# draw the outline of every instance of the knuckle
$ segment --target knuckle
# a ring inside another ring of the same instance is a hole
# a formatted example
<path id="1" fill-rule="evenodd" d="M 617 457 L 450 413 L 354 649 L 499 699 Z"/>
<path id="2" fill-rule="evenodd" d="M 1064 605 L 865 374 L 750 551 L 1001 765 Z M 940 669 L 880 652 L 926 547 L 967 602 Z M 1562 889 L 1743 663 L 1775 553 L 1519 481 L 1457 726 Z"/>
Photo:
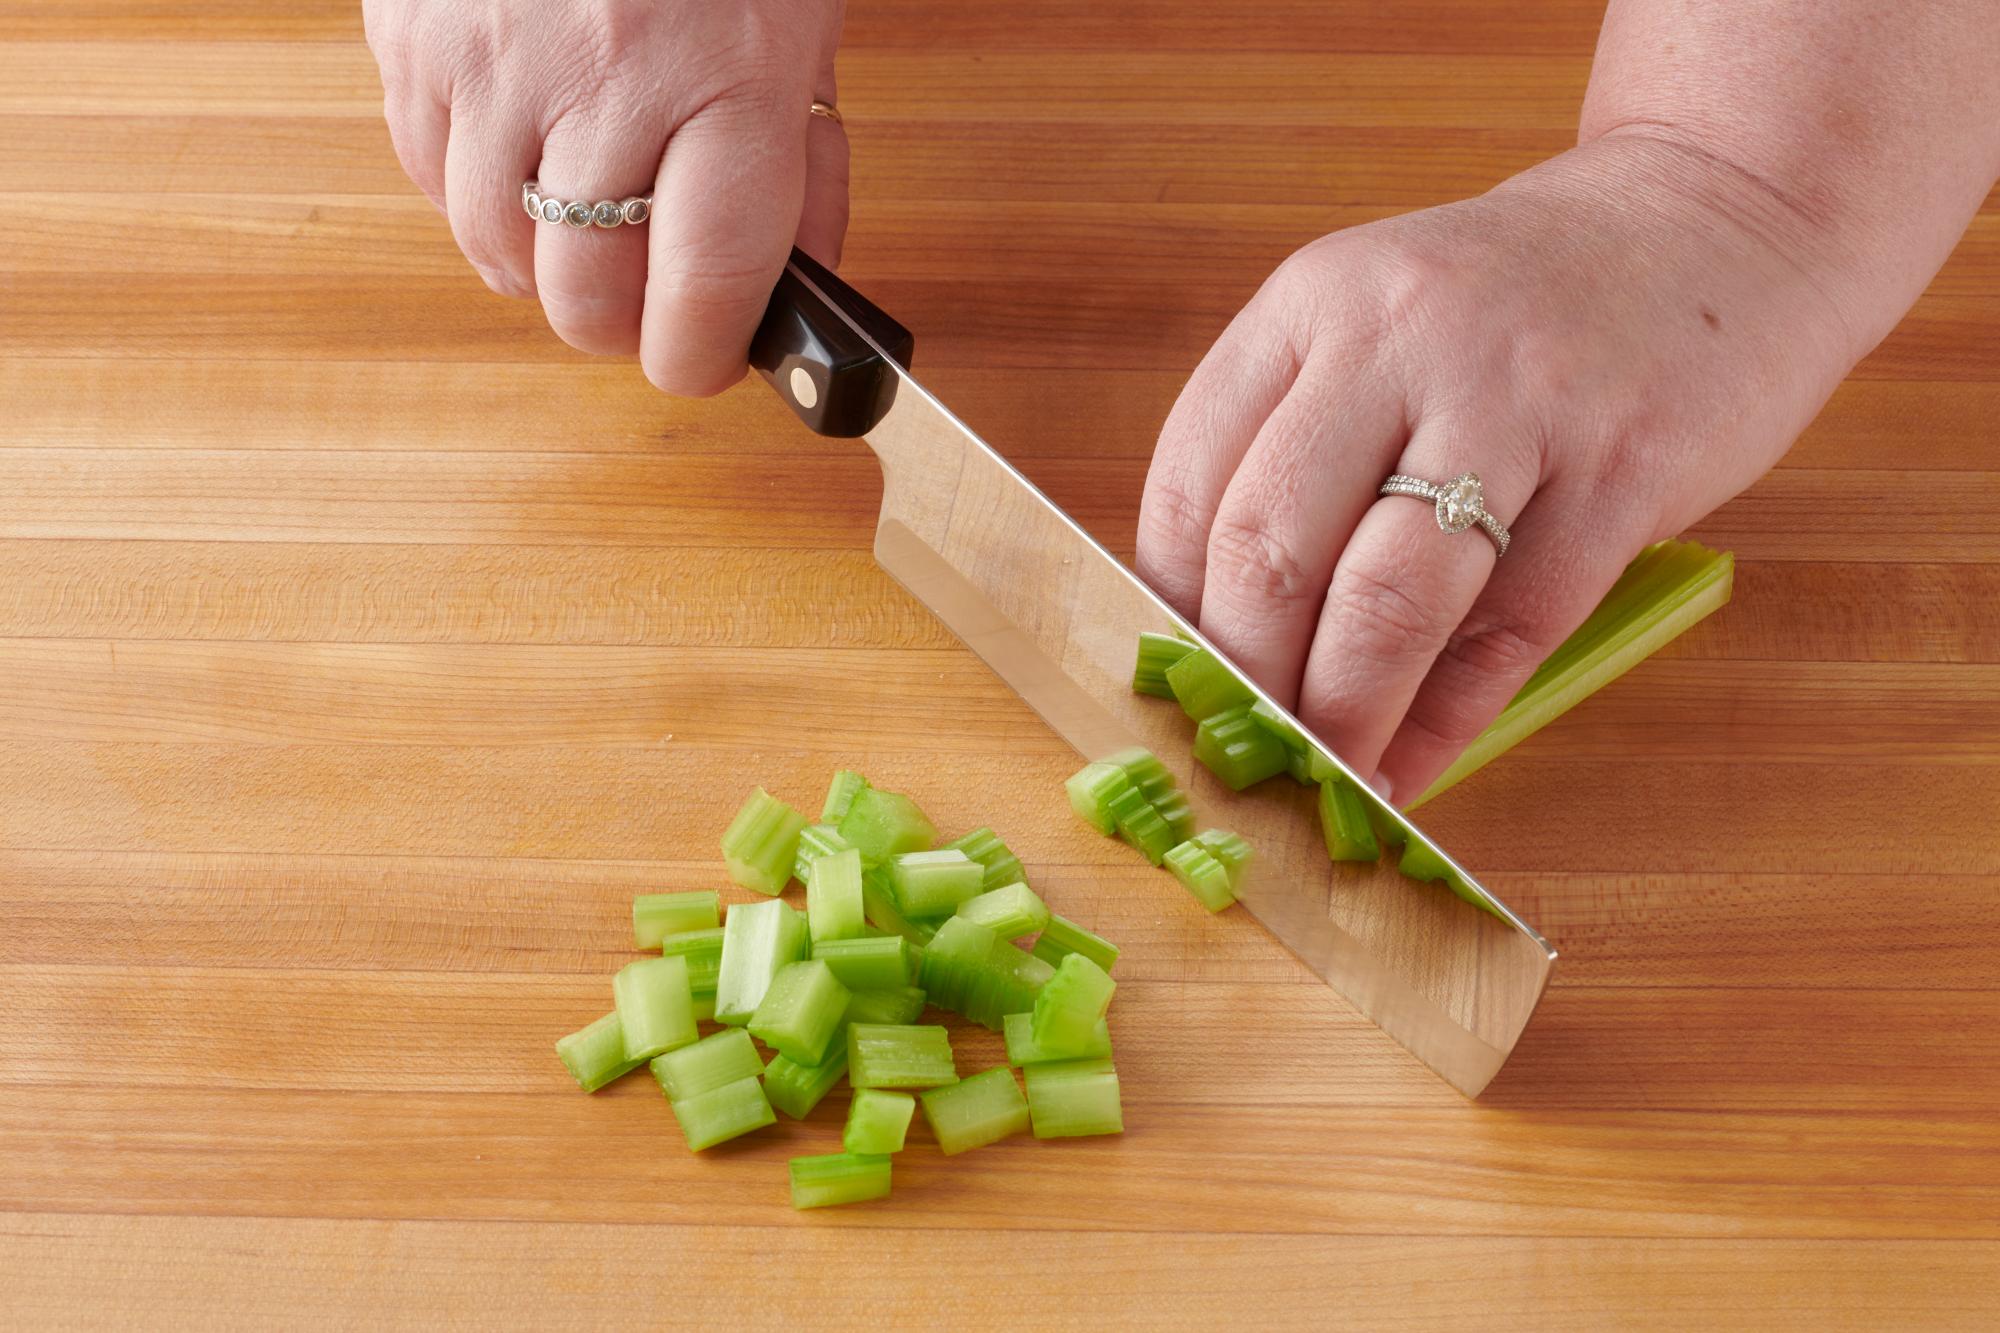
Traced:
<path id="1" fill-rule="evenodd" d="M 1210 519 L 1208 508 L 1195 499 L 1184 473 L 1157 459 L 1147 484 L 1138 522 L 1137 547 L 1141 561 L 1157 560 L 1166 554 L 1202 544 Z"/>
<path id="2" fill-rule="evenodd" d="M 1493 621 L 1476 627 L 1469 622 L 1450 635 L 1441 654 L 1479 677 L 1509 681 L 1529 675 L 1553 650 L 1555 639 L 1545 629 L 1516 622 Z"/>
<path id="3" fill-rule="evenodd" d="M 1434 654 L 1454 625 L 1449 615 L 1403 589 L 1391 580 L 1359 568 L 1345 568 L 1338 571 L 1326 598 L 1347 650 L 1379 662 L 1394 663 L 1416 656 Z"/>
<path id="4" fill-rule="evenodd" d="M 1267 526 L 1255 521 L 1245 521 L 1225 514 L 1218 517 L 1208 539 L 1207 554 L 1211 584 L 1225 594 L 1250 603 L 1294 606 L 1318 600 L 1323 590 L 1314 576 Z"/>

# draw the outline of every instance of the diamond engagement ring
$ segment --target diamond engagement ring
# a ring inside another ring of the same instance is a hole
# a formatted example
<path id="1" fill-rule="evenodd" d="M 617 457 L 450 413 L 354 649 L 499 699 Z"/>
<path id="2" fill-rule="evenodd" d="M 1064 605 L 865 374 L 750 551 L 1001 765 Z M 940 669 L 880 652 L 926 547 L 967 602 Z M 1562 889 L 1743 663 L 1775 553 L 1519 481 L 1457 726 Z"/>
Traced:
<path id="1" fill-rule="evenodd" d="M 1507 528 L 1484 509 L 1482 483 L 1475 473 L 1467 472 L 1441 485 L 1400 474 L 1391 475 L 1381 486 L 1379 494 L 1385 496 L 1397 495 L 1433 501 L 1438 527 L 1447 534 L 1461 533 L 1476 524 L 1492 539 L 1500 555 L 1505 555 L 1510 539 Z"/>

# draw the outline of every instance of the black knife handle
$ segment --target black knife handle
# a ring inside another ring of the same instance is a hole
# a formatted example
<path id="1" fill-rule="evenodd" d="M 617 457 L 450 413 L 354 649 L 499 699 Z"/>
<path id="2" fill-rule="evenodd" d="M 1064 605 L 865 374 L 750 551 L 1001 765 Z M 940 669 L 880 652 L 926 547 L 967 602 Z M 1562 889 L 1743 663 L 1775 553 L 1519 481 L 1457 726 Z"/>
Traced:
<path id="1" fill-rule="evenodd" d="M 893 402 L 898 379 L 895 369 L 835 311 L 846 314 L 900 365 L 908 367 L 914 345 L 910 332 L 806 254 L 794 248 L 750 346 L 749 362 L 773 387 L 805 425 L 821 435 L 848 438 L 861 436 L 879 424 Z"/>

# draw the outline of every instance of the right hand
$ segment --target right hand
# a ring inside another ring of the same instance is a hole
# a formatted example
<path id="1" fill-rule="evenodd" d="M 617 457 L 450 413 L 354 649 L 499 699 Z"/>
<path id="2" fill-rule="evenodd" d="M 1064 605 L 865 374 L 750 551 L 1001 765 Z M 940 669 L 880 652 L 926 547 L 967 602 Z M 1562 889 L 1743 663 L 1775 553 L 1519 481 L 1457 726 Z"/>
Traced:
<path id="1" fill-rule="evenodd" d="M 794 243 L 830 267 L 837 262 L 847 220 L 847 143 L 838 123 L 807 113 L 812 100 L 835 102 L 834 65 L 844 0 L 426 0 L 363 0 L 367 37 L 382 70 L 388 123 L 399 158 L 412 179 L 447 215 L 459 246 L 490 287 L 505 295 L 539 298 L 552 328 L 567 344 L 594 354 L 639 354 L 649 380 L 667 392 L 699 396 L 720 392 L 742 377 L 749 342 Z M 530 178 L 558 198 L 599 200 L 654 193 L 652 219 L 641 226 L 574 230 L 529 219 L 522 205 L 522 183 Z"/>

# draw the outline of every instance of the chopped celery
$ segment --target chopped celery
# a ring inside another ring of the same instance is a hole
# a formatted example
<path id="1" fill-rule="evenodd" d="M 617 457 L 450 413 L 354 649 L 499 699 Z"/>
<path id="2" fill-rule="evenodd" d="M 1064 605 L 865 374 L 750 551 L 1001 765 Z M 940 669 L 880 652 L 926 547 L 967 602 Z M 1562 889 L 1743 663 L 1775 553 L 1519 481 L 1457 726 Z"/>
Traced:
<path id="1" fill-rule="evenodd" d="M 1137 788 L 1130 788 L 1113 802 L 1112 812 L 1120 836 L 1147 858 L 1150 863 L 1157 866 L 1174 843 L 1172 829 Z"/>
<path id="2" fill-rule="evenodd" d="M 1120 766 L 1104 762 L 1093 762 L 1084 766 L 1065 783 L 1073 811 L 1103 834 L 1110 835 L 1116 831 L 1115 820 L 1112 810 L 1112 803 L 1127 793 L 1136 791 L 1134 783 Z"/>
<path id="3" fill-rule="evenodd" d="M 1165 866 L 1201 905 L 1211 912 L 1221 911 L 1236 901 L 1228 868 L 1205 847 L 1191 840 L 1178 845 L 1165 856 Z"/>
<path id="4" fill-rule="evenodd" d="M 1093 1030 L 1090 1039 L 1078 1048 L 1070 1050 L 1050 1050 L 1037 1043 L 1032 1035 L 1032 1013 L 1016 1013 L 1005 1016 L 1004 1029 L 1007 1057 L 1011 1065 L 1023 1066 L 1051 1061 L 1090 1058 L 1110 1059 L 1112 1053 L 1107 1021 L 1100 1019 Z"/>
<path id="5" fill-rule="evenodd" d="M 926 991 L 906 985 L 891 988 L 854 990 L 850 998 L 846 1019 L 852 1023 L 899 1025 L 912 1024 L 920 1017 L 926 1004 Z"/>
<path id="6" fill-rule="evenodd" d="M 795 855 L 792 875 L 802 884 L 808 883 L 811 864 L 822 857 L 848 849 L 849 845 L 832 825 L 814 824 L 801 831 Z"/>
<path id="7" fill-rule="evenodd" d="M 719 895 L 714 891 L 692 891 L 686 892 L 639 895 L 634 897 L 632 912 L 636 947 L 643 949 L 658 948 L 667 936 L 716 927 L 720 924 Z"/>
<path id="8" fill-rule="evenodd" d="M 1106 761 L 1120 767 L 1149 803 L 1156 805 L 1177 790 L 1177 784 L 1172 774 L 1155 754 L 1145 748 L 1134 746 L 1116 752 Z"/>
<path id="9" fill-rule="evenodd" d="M 824 961 L 791 962 L 778 971 L 747 1025 L 750 1035 L 799 1064 L 819 1065 L 846 1011 L 850 993 Z"/>
<path id="10" fill-rule="evenodd" d="M 1035 956 L 1052 965 L 1058 965 L 1063 957 L 1071 953 L 1082 954 L 1108 973 L 1113 969 L 1120 954 L 1120 949 L 1100 936 L 1059 915 L 1053 914 L 1031 950 Z"/>
<path id="11" fill-rule="evenodd" d="M 713 992 L 704 994 L 698 993 L 693 996 L 693 1012 L 697 1023 L 714 1021 L 714 1008 L 715 1004 Z"/>
<path id="12" fill-rule="evenodd" d="M 855 794 L 848 810 L 837 825 L 841 837 L 860 850 L 865 861 L 881 862 L 898 853 L 929 849 L 935 841 L 937 830 L 908 796 L 871 787 L 862 788 Z"/>
<path id="13" fill-rule="evenodd" d="M 867 779 L 857 771 L 841 770 L 834 773 L 820 816 L 820 824 L 837 825 L 847 814 L 857 793 L 868 786 Z"/>
<path id="14" fill-rule="evenodd" d="M 1133 692 L 1171 699 L 1175 697 L 1165 675 L 1167 668 L 1189 654 L 1199 650 L 1198 646 L 1176 637 L 1142 631 L 1139 640 L 1132 685 Z"/>
<path id="15" fill-rule="evenodd" d="M 1309 780 L 1308 759 L 1310 747 L 1299 729 L 1281 714 L 1276 706 L 1260 698 L 1251 705 L 1250 714 L 1254 721 L 1269 732 L 1284 746 L 1287 753 L 1287 769 L 1294 778 L 1302 783 Z"/>
<path id="16" fill-rule="evenodd" d="M 1041 989 L 1033 1005 L 1031 1031 L 1036 1044 L 1048 1050 L 1080 1049 L 1092 1038 L 1096 1023 L 1104 1017 L 1117 985 L 1106 972 L 1079 952 L 1064 956 L 1054 975 Z"/>
<path id="17" fill-rule="evenodd" d="M 807 910 L 810 936 L 814 942 L 858 938 L 864 926 L 864 907 L 862 897 L 862 866 L 859 850 L 849 848 L 820 858 L 811 865 L 807 885 Z"/>
<path id="18" fill-rule="evenodd" d="M 1227 869 L 1232 887 L 1240 883 L 1243 871 L 1254 855 L 1251 845 L 1238 834 L 1211 828 L 1195 835 L 1193 840 L 1208 850 Z"/>
<path id="19" fill-rule="evenodd" d="M 990 827 L 983 827 L 945 844 L 945 850 L 960 850 L 970 859 L 981 864 L 984 871 L 983 890 L 990 891 L 1010 884 L 1025 882 L 1025 874 L 1020 861 Z"/>
<path id="20" fill-rule="evenodd" d="M 847 1029 L 850 1084 L 854 1087 L 923 1088 L 955 1083 L 957 1078 L 947 1029 L 940 1026 L 850 1023 Z"/>
<path id="21" fill-rule="evenodd" d="M 691 992 L 697 997 L 714 995 L 719 975 L 725 931 L 718 927 L 667 936 L 660 944 L 663 956 L 677 956 L 684 959 L 687 967 Z"/>
<path id="22" fill-rule="evenodd" d="M 1323 837 L 1328 855 L 1333 861 L 1372 862 L 1379 858 L 1380 850 L 1369 816 L 1368 807 L 1359 793 L 1344 777 L 1336 775 L 1321 784 L 1318 805 Z"/>
<path id="23" fill-rule="evenodd" d="M 1239 791 L 1287 770 L 1287 750 L 1279 739 L 1251 716 L 1250 706 L 1245 704 L 1211 714 L 1200 722 L 1193 749 L 1194 756 L 1231 789 Z"/>
<path id="24" fill-rule="evenodd" d="M 774 1123 L 776 1118 L 763 1086 L 756 1078 L 744 1078 L 693 1096 L 670 1100 L 670 1105 L 691 1150 L 698 1151 Z"/>
<path id="25" fill-rule="evenodd" d="M 625 1055 L 624 1035 L 616 1010 L 555 1042 L 556 1054 L 584 1092 L 593 1092 L 634 1069 L 644 1061 L 632 1060 Z"/>
<path id="26" fill-rule="evenodd" d="M 935 918 L 949 915 L 962 903 L 980 892 L 984 876 L 984 868 L 957 849 L 909 852 L 898 855 L 890 862 L 890 880 L 900 912 L 911 918 Z"/>
<path id="27" fill-rule="evenodd" d="M 1398 862 L 1398 871 L 1413 880 L 1443 882 L 1457 897 L 1494 915 L 1498 914 L 1487 899 L 1435 852 L 1419 840 L 1412 838 L 1402 848 Z"/>
<path id="28" fill-rule="evenodd" d="M 891 1192 L 892 1164 L 889 1156 L 842 1153 L 792 1158 L 788 1164 L 792 1204 L 800 1210 L 866 1201 L 888 1196 Z"/>
<path id="29" fill-rule="evenodd" d="M 1050 912 L 1045 902 L 1023 881 L 977 895 L 959 905 L 956 915 L 986 926 L 1001 938 L 1009 940 L 1037 932 L 1048 923 Z"/>
<path id="30" fill-rule="evenodd" d="M 748 1022 L 780 968 L 807 955 L 806 920 L 780 899 L 732 905 L 727 912 L 716 994 L 716 1021 L 736 1027 Z"/>
<path id="31" fill-rule="evenodd" d="M 1031 1064 L 1023 1070 L 1034 1136 L 1038 1139 L 1123 1133 L 1118 1076 L 1109 1058 L 1074 1060 Z"/>
<path id="32" fill-rule="evenodd" d="M 851 990 L 880 990 L 907 986 L 910 975 L 909 943 L 900 936 L 887 935 L 874 937 L 821 941 L 815 939 L 812 957 L 828 965 L 837 979 Z"/>
<path id="33" fill-rule="evenodd" d="M 1030 1129 L 1029 1108 L 1011 1069 L 1003 1066 L 988 1070 L 948 1086 L 935 1088 L 921 1093 L 924 1114 L 942 1151 L 951 1156 Z"/>
<path id="34" fill-rule="evenodd" d="M 1237 707 L 1247 707 L 1257 696 L 1206 648 L 1197 648 L 1166 669 L 1165 676 L 1173 694 L 1189 717 L 1198 723 L 1218 712 Z"/>
<path id="35" fill-rule="evenodd" d="M 686 959 L 678 955 L 645 958 L 622 967 L 612 980 L 615 1008 L 623 1034 L 626 1060 L 636 1063 L 692 1043 L 698 1038 Z"/>
<path id="36" fill-rule="evenodd" d="M 1040 989 L 1054 973 L 1049 964 L 1019 949 L 988 928 L 957 915 L 944 923 L 922 957 L 921 978 L 929 1003 L 955 1011 L 993 1030 L 999 1030 L 1006 1014 L 1031 1010 Z"/>
<path id="37" fill-rule="evenodd" d="M 935 932 L 935 926 L 929 923 L 910 921 L 897 906 L 888 866 L 878 866 L 865 871 L 863 877 L 863 900 L 865 917 L 871 925 L 904 938 L 913 946 L 925 945 Z"/>
<path id="38" fill-rule="evenodd" d="M 808 1116 L 846 1073 L 848 1068 L 848 1056 L 843 1034 L 825 1053 L 818 1065 L 803 1065 L 784 1055 L 774 1057 L 765 1071 L 764 1084 L 767 1097 L 773 1106 L 795 1120 Z"/>
<path id="39" fill-rule="evenodd" d="M 791 876 L 799 835 L 808 822 L 804 816 L 760 787 L 753 792 L 724 833 L 721 847 L 731 880 L 740 886 L 772 896 L 780 892 Z"/>
<path id="40" fill-rule="evenodd" d="M 1178 841 L 1186 841 L 1193 833 L 1195 818 L 1190 802 L 1183 792 L 1175 790 L 1156 802 L 1154 806 L 1156 813 L 1166 825 L 1171 836 Z"/>
<path id="41" fill-rule="evenodd" d="M 915 1098 L 911 1093 L 877 1089 L 859 1089 L 854 1092 L 843 1134 L 842 1147 L 847 1153 L 870 1154 L 892 1154 L 903 1149 L 909 1124 L 915 1113 Z"/>
<path id="42" fill-rule="evenodd" d="M 764 1065 L 749 1035 L 741 1029 L 730 1028 L 660 1056 L 651 1061 L 651 1071 L 670 1101 L 694 1097 L 746 1078 L 755 1078 L 764 1073 Z"/>

